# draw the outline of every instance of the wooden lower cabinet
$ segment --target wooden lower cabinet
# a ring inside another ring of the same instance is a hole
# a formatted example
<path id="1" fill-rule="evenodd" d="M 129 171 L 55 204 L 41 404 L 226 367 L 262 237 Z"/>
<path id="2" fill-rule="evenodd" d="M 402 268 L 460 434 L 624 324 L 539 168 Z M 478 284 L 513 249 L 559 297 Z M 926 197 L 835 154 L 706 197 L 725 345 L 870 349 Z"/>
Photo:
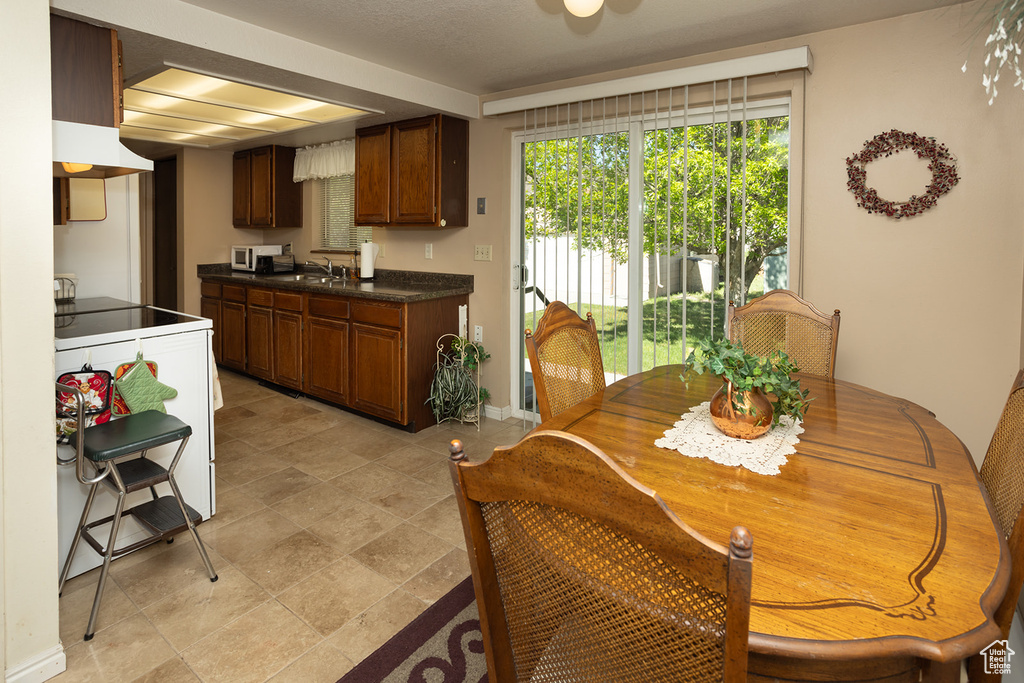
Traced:
<path id="1" fill-rule="evenodd" d="M 301 390 L 303 385 L 302 346 L 303 321 L 301 313 L 274 310 L 274 329 L 273 340 L 274 360 L 273 365 L 275 382 L 283 386 Z"/>
<path id="2" fill-rule="evenodd" d="M 211 345 L 214 358 L 217 363 L 222 363 L 223 354 L 222 347 L 223 336 L 222 331 L 221 306 L 221 300 L 204 296 L 201 298 L 200 311 L 200 316 L 212 320 L 212 333 Z"/>
<path id="3" fill-rule="evenodd" d="M 221 301 L 205 301 L 214 290 L 204 290 L 203 316 L 214 318 L 219 303 L 220 344 L 214 355 L 223 365 L 330 402 L 418 430 L 435 423 L 427 401 L 437 340 L 441 334 L 457 332 L 459 305 L 468 303 L 467 294 L 422 302 L 398 303 L 327 294 L 302 293 L 251 286 L 224 285 Z"/>
<path id="4" fill-rule="evenodd" d="M 305 297 L 302 293 L 295 292 L 273 291 L 273 366 L 274 380 L 277 384 L 302 391 L 304 366 L 303 329 L 304 323 L 303 314 Z"/>
<path id="5" fill-rule="evenodd" d="M 246 370 L 250 374 L 268 380 L 274 380 L 273 355 L 274 332 L 273 317 L 273 311 L 270 307 L 255 306 L 249 305 L 246 312 L 247 318 L 246 328 L 247 352 Z"/>
<path id="6" fill-rule="evenodd" d="M 352 369 L 352 391 L 349 404 L 358 410 L 397 422 L 403 422 L 404 407 L 402 400 L 404 381 L 402 370 L 402 341 L 400 330 L 359 323 L 353 323 L 351 331 L 351 350 L 354 361 Z"/>
<path id="7" fill-rule="evenodd" d="M 223 337 L 220 346 L 222 355 L 218 359 L 223 365 L 242 372 L 246 371 L 246 306 L 242 303 L 227 301 L 221 301 L 221 328 Z"/>
<path id="8" fill-rule="evenodd" d="M 348 360 L 349 340 L 349 322 L 310 316 L 306 327 L 308 370 L 306 374 L 304 391 L 319 398 L 342 404 L 348 404 L 349 364 Z"/>

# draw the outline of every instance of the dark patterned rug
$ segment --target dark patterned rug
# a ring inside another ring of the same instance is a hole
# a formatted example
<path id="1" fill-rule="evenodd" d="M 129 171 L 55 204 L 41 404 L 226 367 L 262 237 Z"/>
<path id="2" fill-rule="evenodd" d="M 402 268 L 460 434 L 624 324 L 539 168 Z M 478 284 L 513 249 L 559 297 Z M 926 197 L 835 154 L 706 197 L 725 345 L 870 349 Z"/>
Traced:
<path id="1" fill-rule="evenodd" d="M 471 576 L 457 586 L 429 607 L 413 621 L 344 676 L 338 683 L 485 683 L 488 679 L 481 632 Z"/>

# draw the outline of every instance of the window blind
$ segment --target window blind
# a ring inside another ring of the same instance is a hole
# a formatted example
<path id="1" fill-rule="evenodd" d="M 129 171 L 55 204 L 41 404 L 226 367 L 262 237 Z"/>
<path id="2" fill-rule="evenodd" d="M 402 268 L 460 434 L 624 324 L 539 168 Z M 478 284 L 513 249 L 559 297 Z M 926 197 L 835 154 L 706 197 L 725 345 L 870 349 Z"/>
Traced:
<path id="1" fill-rule="evenodd" d="M 608 381 L 662 364 L 682 363 L 696 338 L 722 336 L 727 302 L 739 304 L 767 289 L 788 286 L 790 97 L 779 89 L 775 76 L 745 77 L 523 110 L 522 133 L 513 134 L 519 156 L 514 165 L 520 175 L 515 201 L 522 204 L 518 271 L 520 327 L 534 329 L 548 301 L 562 300 L 583 316 L 592 312 L 601 336 L 603 363 Z M 524 412 L 533 410 L 525 364 L 520 386 Z"/>
<path id="2" fill-rule="evenodd" d="M 372 226 L 354 226 L 354 175 L 344 175 L 321 179 L 321 218 L 320 247 L 325 249 L 356 250 L 362 242 L 372 241 Z"/>

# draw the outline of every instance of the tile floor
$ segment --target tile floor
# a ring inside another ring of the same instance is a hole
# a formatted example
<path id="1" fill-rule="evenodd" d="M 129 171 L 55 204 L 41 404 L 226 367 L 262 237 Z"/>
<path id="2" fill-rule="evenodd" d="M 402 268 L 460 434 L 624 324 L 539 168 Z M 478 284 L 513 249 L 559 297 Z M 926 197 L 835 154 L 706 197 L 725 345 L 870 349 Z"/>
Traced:
<path id="1" fill-rule="evenodd" d="M 447 468 L 447 444 L 451 438 L 462 438 L 471 459 L 486 457 L 496 445 L 515 443 L 524 433 L 521 420 L 485 420 L 480 433 L 471 425 L 448 424 L 409 434 L 305 398 L 293 399 L 229 371 L 220 371 L 225 406 L 215 413 L 217 514 L 198 528 L 220 579 L 211 584 L 188 534 L 116 560 L 112 565 L 93 641 L 82 640 L 99 570 L 69 580 L 60 603 L 60 631 L 67 657 L 67 670 L 53 681 L 256 682 L 334 682 L 469 573 L 462 530 Z"/>

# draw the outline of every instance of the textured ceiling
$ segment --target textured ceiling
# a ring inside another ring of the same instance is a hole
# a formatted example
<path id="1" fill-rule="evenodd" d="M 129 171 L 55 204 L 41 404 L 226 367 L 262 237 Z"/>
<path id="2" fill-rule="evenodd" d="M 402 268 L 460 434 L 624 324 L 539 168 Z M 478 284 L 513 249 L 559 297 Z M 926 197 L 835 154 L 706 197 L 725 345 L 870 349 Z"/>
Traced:
<path id="1" fill-rule="evenodd" d="M 570 15 L 558 0 L 244 0 L 184 0 L 190 4 L 445 85 L 480 95 L 567 78 L 667 60 L 877 20 L 954 4 L 960 0 L 607 0 L 597 14 L 584 20 Z"/>
<path id="2" fill-rule="evenodd" d="M 963 0 L 607 0 L 595 16 L 583 19 L 570 15 L 558 0 L 243 0 L 162 0 L 168 9 L 161 15 L 168 21 L 187 15 L 181 8 L 264 29 L 317 46 L 415 78 L 418 85 L 471 97 L 770 41 L 944 7 L 953 12 L 970 12 L 957 6 Z M 296 134 L 273 136 L 270 142 L 298 146 L 351 136 L 356 126 L 412 117 L 446 109 L 395 90 L 348 81 L 343 70 L 329 74 L 299 67 L 282 68 L 282 59 L 262 61 L 218 51 L 218 39 L 209 32 L 189 43 L 171 39 L 152 20 L 144 31 L 143 9 L 132 9 L 138 16 L 120 21 L 125 9 L 115 0 L 51 0 L 52 8 L 87 19 L 94 16 L 117 28 L 124 44 L 126 84 L 149 75 L 167 63 L 236 80 L 381 112 L 352 123 L 321 126 Z M 139 154 L 155 156 L 167 147 L 129 144 Z M 189 34 L 187 27 L 174 35 Z"/>

